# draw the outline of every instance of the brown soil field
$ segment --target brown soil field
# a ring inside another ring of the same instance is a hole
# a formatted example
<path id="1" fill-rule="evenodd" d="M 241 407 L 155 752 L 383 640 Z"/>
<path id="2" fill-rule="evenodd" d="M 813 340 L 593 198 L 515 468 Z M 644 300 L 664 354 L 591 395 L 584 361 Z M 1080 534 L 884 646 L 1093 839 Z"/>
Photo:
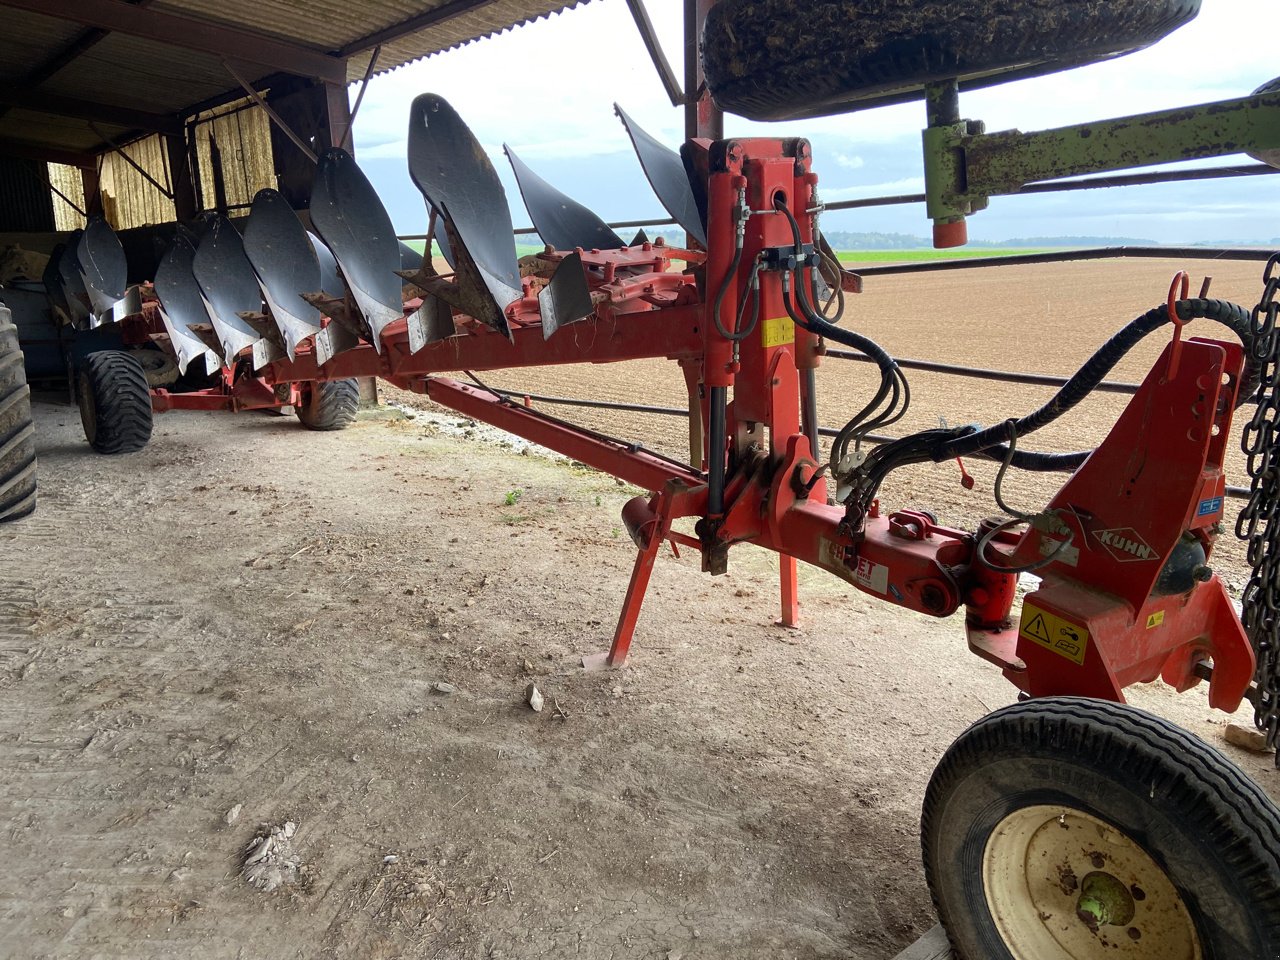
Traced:
<path id="1" fill-rule="evenodd" d="M 166 413 L 145 451 L 116 459 L 91 455 L 72 407 L 36 404 L 41 499 L 36 515 L 0 529 L 0 957 L 18 958 L 366 958 L 660 960 L 890 959 L 934 923 L 919 862 L 918 814 L 929 771 L 967 724 L 1014 699 L 1014 688 L 965 649 L 962 627 L 885 607 L 820 571 L 801 568 L 802 629 L 776 628 L 776 564 L 751 547 L 735 551 L 727 577 L 705 578 L 691 554 L 661 556 L 626 668 L 584 673 L 579 657 L 607 647 L 634 555 L 618 513 L 634 491 L 459 418 L 425 410 L 407 419 L 364 419 L 343 433 L 310 434 L 289 417 Z M 1161 300 L 1172 263 L 950 274 L 930 281 L 878 280 L 856 305 L 859 325 L 900 354 L 1067 372 L 1115 325 Z M 514 373 L 492 379 L 530 390 L 679 403 L 679 377 L 651 363 Z M 1022 412 L 1046 394 L 917 376 L 916 425 Z M 1130 700 L 1206 738 L 1280 799 L 1273 759 L 1229 747 L 1201 688 L 1180 696 L 1158 683 L 1130 690 Z M 964 495 L 952 466 L 901 479 L 889 495 L 959 520 L 987 513 L 990 475 L 978 466 L 982 490 Z M 265 893 L 242 880 L 239 867 L 263 824 L 295 823 L 296 882 Z M 823 420 L 834 425 L 868 387 L 862 366 L 827 365 Z M 679 420 L 599 417 L 591 422 L 680 454 Z M 1116 408 L 1102 399 L 1077 413 L 1053 440 L 1068 447 L 1100 438 Z M 1217 292 L 1250 299 L 1256 268 L 1218 267 Z M 1048 492 L 1017 476 L 1009 496 L 1032 503 Z M 541 714 L 524 704 L 529 682 L 547 698 Z M 1121 372 L 1137 379 L 1150 356 Z"/>
<path id="2" fill-rule="evenodd" d="M 1261 292 L 1262 263 L 1233 261 L 1133 260 L 1013 265 L 934 273 L 868 277 L 864 294 L 849 297 L 843 324 L 873 338 L 894 356 L 993 369 L 1068 376 L 1125 323 L 1166 300 L 1171 279 L 1178 270 L 1188 270 L 1195 292 L 1206 275 L 1214 278 L 1209 295 L 1253 307 Z M 484 376 L 486 384 L 535 394 L 684 408 L 687 404 L 679 367 L 667 361 L 650 360 L 606 365 L 576 365 L 495 372 Z M 911 413 L 891 429 L 895 437 L 940 424 L 994 423 L 1030 412 L 1052 396 L 1053 388 L 1000 383 L 908 370 L 912 393 Z M 982 517 L 1000 514 L 990 493 L 998 465 L 982 460 L 965 464 L 977 483 L 971 492 L 962 488 L 956 463 L 911 467 L 891 475 L 881 495 L 889 509 L 911 507 L 931 510 L 944 522 L 972 528 Z M 544 405 L 547 411 L 687 460 L 687 427 L 678 417 Z M 1021 442 L 1028 449 L 1064 451 L 1092 448 L 1105 436 L 1129 398 L 1118 394 L 1096 393 L 1061 419 Z M 878 381 L 873 365 L 828 358 L 818 374 L 820 424 L 838 428 L 871 397 Z M 1007 501 L 1030 512 L 1047 504 L 1064 477 L 1011 471 L 1003 486 Z M 1158 331 L 1124 359 L 1107 379 L 1141 382 L 1169 340 Z M 1221 538 L 1217 562 L 1233 591 L 1244 587 L 1244 552 L 1231 535 Z M 1237 443 L 1228 462 L 1229 485 L 1249 486 Z M 1204 320 L 1187 326 L 1185 336 L 1233 336 L 1213 323 Z"/>

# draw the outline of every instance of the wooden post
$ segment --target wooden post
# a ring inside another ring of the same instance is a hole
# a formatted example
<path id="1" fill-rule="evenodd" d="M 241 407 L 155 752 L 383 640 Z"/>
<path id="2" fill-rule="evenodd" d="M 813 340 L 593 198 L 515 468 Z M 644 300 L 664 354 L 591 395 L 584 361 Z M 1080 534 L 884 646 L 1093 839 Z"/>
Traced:
<path id="1" fill-rule="evenodd" d="M 96 166 L 80 167 L 86 214 L 91 217 L 103 215 L 104 210 L 100 187 L 98 172 Z"/>

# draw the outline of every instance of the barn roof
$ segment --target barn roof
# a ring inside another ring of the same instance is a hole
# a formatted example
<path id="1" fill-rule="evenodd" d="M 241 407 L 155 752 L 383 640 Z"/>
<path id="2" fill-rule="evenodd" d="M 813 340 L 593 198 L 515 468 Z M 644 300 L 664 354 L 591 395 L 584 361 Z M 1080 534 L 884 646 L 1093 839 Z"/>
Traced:
<path id="1" fill-rule="evenodd" d="M 144 133 L 177 131 L 185 118 L 206 107 L 244 95 L 232 71 L 258 88 L 297 77 L 345 84 L 363 78 L 377 49 L 374 73 L 382 73 L 405 64 L 577 6 L 588 0 L 0 0 L 0 153 L 66 162 Z"/>

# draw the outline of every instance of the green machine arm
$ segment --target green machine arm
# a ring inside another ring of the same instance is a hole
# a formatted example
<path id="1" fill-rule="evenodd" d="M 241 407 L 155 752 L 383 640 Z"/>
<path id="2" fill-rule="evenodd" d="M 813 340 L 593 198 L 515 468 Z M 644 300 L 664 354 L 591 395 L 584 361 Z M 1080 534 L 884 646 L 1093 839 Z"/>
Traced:
<path id="1" fill-rule="evenodd" d="M 924 133 L 924 164 L 928 214 L 934 222 L 935 247 L 959 246 L 967 241 L 966 216 L 986 208 L 989 197 L 1016 194 L 1027 184 L 1090 173 L 1102 173 L 1172 162 L 1280 149 L 1280 92 L 1269 92 L 1225 101 L 1027 133 L 1016 130 L 987 134 L 982 122 L 960 119 L 956 84 L 932 85 L 927 91 L 928 126 Z"/>

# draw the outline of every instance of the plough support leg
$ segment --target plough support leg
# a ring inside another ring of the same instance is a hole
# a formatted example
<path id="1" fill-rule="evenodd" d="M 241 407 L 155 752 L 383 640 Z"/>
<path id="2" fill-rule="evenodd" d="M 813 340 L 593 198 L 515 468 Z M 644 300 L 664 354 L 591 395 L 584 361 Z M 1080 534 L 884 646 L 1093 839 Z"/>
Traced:
<path id="1" fill-rule="evenodd" d="M 648 540 L 638 552 L 610 650 L 606 653 L 599 653 L 583 657 L 582 664 L 585 669 L 603 669 L 607 667 L 620 667 L 625 664 L 643 601 L 659 549 L 663 541 L 660 529 L 655 525 L 650 528 Z"/>
<path id="2" fill-rule="evenodd" d="M 797 560 L 788 554 L 779 554 L 781 605 L 781 615 L 775 624 L 787 628 L 797 628 L 799 620 L 799 609 L 797 567 Z"/>

